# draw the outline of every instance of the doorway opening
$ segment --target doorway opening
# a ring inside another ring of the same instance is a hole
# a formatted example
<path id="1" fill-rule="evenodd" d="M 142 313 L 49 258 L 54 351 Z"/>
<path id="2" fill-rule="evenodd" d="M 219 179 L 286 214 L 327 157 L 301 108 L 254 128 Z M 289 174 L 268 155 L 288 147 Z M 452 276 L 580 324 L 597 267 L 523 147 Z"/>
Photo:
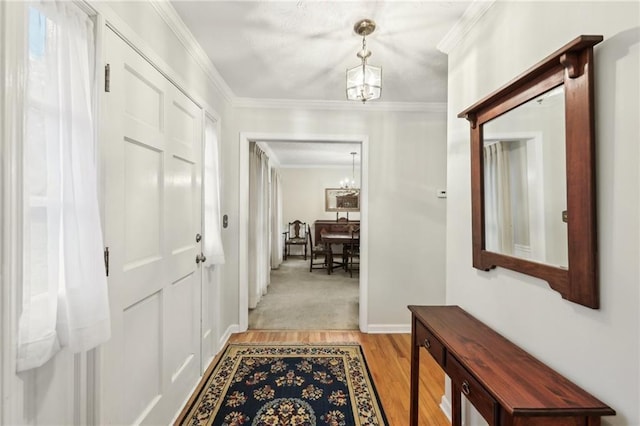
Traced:
<path id="1" fill-rule="evenodd" d="M 251 143 L 259 142 L 263 144 L 276 143 L 294 143 L 304 147 L 308 144 L 358 144 L 360 153 L 360 261 L 361 267 L 359 273 L 352 278 L 346 273 L 346 277 L 353 283 L 359 282 L 357 286 L 357 321 L 359 329 L 363 332 L 367 332 L 367 299 L 368 289 L 367 264 L 368 252 L 367 248 L 368 232 L 368 137 L 364 135 L 320 135 L 254 134 L 240 133 L 240 219 L 239 294 L 239 324 L 242 331 L 247 330 L 249 325 L 249 264 L 250 258 L 249 249 L 250 227 L 250 192 L 249 188 L 250 174 L 249 160 Z M 319 280 L 324 271 L 314 270 L 311 274 L 308 269 L 309 261 L 296 257 L 286 261 L 289 262 L 283 270 L 306 272 L 307 275 Z M 313 222 L 309 224 L 313 230 Z M 319 197 L 325 197 L 322 193 Z"/>

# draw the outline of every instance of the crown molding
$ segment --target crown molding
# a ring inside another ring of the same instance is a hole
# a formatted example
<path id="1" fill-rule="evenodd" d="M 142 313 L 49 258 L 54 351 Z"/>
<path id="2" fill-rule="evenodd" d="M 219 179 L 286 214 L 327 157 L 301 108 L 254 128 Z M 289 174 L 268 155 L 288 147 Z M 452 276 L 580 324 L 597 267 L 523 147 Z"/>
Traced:
<path id="1" fill-rule="evenodd" d="M 351 170 L 351 164 L 345 165 L 328 164 L 318 163 L 311 164 L 288 164 L 280 165 L 280 168 L 285 169 L 325 169 L 346 170 Z M 356 167 L 356 170 L 359 170 L 359 167 Z"/>
<path id="2" fill-rule="evenodd" d="M 197 64 L 201 67 L 209 79 L 227 102 L 233 103 L 236 96 L 224 80 L 201 46 L 168 0 L 149 0 L 149 2 L 158 14 L 174 33 L 182 44 L 195 60 Z"/>
<path id="3" fill-rule="evenodd" d="M 416 102 L 391 102 L 371 101 L 365 104 L 358 102 L 351 101 L 311 100 L 272 99 L 242 98 L 236 97 L 232 106 L 239 108 L 287 109 L 335 110 L 338 111 L 359 111 L 412 112 L 446 113 L 447 109 L 446 102 L 439 103 Z"/>
<path id="4" fill-rule="evenodd" d="M 437 49 L 445 54 L 449 54 L 463 39 L 470 30 L 489 9 L 495 2 L 495 0 L 474 0 L 467 8 L 462 16 L 451 29 L 437 45 Z"/>

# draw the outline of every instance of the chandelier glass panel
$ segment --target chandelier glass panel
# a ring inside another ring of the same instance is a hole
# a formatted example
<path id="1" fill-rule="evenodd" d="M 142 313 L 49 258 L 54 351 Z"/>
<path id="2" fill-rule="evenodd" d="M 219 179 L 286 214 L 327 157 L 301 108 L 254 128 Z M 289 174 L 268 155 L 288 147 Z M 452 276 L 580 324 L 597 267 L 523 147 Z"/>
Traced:
<path id="1" fill-rule="evenodd" d="M 346 71 L 346 92 L 348 100 L 355 100 L 364 102 L 380 98 L 381 94 L 381 78 L 382 68 L 366 64 L 371 52 L 366 48 L 366 36 L 370 34 L 375 30 L 376 26 L 375 21 L 368 19 L 364 19 L 354 24 L 354 31 L 363 37 L 362 42 L 362 50 L 356 54 L 361 60 L 361 64 Z"/>

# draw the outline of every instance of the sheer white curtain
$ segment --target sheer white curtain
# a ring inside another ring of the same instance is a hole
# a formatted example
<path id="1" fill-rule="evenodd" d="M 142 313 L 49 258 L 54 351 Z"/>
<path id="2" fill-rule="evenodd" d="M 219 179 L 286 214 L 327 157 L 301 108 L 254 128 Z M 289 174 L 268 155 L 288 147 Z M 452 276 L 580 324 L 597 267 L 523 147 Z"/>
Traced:
<path id="1" fill-rule="evenodd" d="M 485 212 L 485 234 L 486 238 L 485 245 L 488 250 L 509 254 L 513 254 L 513 230 L 511 201 L 509 154 L 506 143 L 498 141 L 484 146 Z"/>
<path id="2" fill-rule="evenodd" d="M 269 165 L 267 155 L 260 149 L 256 143 L 251 143 L 250 152 L 249 211 L 249 308 L 255 308 L 263 295 L 266 293 L 270 278 L 269 235 Z"/>
<path id="3" fill-rule="evenodd" d="M 271 173 L 271 228 L 271 268 L 275 269 L 278 268 L 283 261 L 283 242 L 281 226 L 282 220 L 282 193 L 281 178 L 277 169 L 272 168 Z"/>
<path id="4" fill-rule="evenodd" d="M 92 98 L 94 58 L 93 24 L 89 17 L 71 2 L 46 1 L 29 5 L 29 51 L 25 101 L 23 230 L 24 234 L 22 307 L 19 319 L 17 369 L 21 371 L 41 366 L 64 345 L 74 352 L 86 351 L 102 343 L 110 337 L 110 323 L 107 285 L 102 252 L 103 245 L 97 193 L 96 150 L 92 112 Z"/>
<path id="5" fill-rule="evenodd" d="M 203 188 L 204 192 L 203 249 L 209 265 L 222 264 L 226 263 L 220 230 L 220 190 L 218 140 L 215 122 L 210 118 L 206 116 L 205 125 L 204 168 L 204 183 Z"/>

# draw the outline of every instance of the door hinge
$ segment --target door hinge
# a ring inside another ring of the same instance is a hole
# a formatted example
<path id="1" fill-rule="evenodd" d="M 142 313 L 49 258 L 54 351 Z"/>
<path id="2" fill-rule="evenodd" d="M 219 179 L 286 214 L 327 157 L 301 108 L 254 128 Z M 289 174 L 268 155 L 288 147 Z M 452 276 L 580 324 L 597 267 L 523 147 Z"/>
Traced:
<path id="1" fill-rule="evenodd" d="M 109 274 L 109 255 L 110 255 L 109 251 L 109 247 L 105 247 L 104 252 L 104 259 L 106 275 L 108 278 Z"/>
<path id="2" fill-rule="evenodd" d="M 110 92 L 110 64 L 106 64 L 105 67 L 105 92 Z"/>

